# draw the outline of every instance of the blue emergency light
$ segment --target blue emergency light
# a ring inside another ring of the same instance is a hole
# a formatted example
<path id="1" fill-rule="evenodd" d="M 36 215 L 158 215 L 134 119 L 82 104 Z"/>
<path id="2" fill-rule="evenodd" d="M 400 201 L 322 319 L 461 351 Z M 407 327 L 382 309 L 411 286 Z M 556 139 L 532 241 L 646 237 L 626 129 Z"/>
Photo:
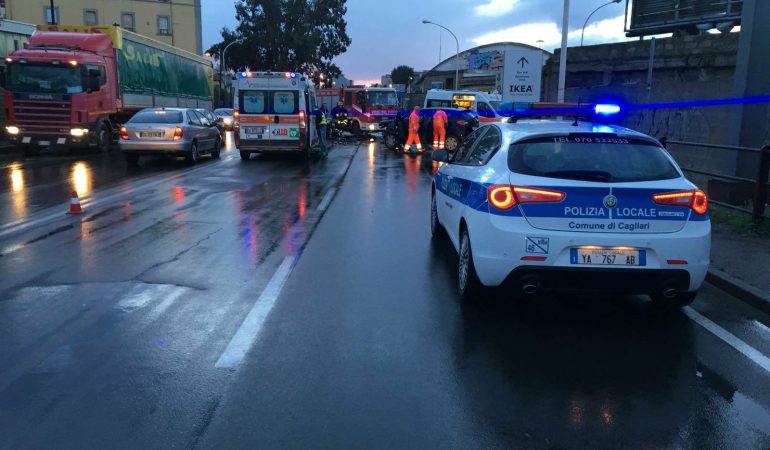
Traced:
<path id="1" fill-rule="evenodd" d="M 600 104 L 602 103 L 594 105 L 594 113 L 598 115 L 607 116 L 611 116 L 620 113 L 621 109 L 619 105 L 613 104 Z"/>

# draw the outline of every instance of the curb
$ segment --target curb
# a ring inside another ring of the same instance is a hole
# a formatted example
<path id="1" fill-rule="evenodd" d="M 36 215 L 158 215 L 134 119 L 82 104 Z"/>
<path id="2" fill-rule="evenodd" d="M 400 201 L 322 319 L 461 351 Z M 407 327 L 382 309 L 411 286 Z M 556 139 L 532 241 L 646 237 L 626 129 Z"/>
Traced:
<path id="1" fill-rule="evenodd" d="M 709 270 L 706 279 L 707 282 L 717 287 L 734 296 L 740 300 L 758 309 L 767 314 L 770 314 L 770 296 L 741 280 L 720 271 Z"/>

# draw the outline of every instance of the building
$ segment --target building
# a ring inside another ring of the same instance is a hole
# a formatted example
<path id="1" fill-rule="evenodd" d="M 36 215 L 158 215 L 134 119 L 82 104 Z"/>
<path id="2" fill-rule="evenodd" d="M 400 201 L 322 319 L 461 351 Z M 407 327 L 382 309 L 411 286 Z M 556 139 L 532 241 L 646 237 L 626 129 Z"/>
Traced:
<path id="1" fill-rule="evenodd" d="M 117 24 L 127 29 L 154 39 L 197 54 L 202 54 L 202 35 L 201 0 L 65 0 L 54 0 L 54 10 L 52 16 L 51 0 L 0 0 L 0 14 L 4 9 L 4 18 L 12 20 L 37 24 L 51 23 L 53 19 L 56 23 L 64 25 L 108 25 Z"/>
<path id="2" fill-rule="evenodd" d="M 550 54 L 543 50 L 524 44 L 507 42 L 484 45 L 466 50 L 459 54 L 459 65 L 455 56 L 450 57 L 428 71 L 422 72 L 417 76 L 413 86 L 414 92 L 423 93 L 430 89 L 457 89 L 503 93 L 503 80 L 506 55 L 517 57 L 513 59 L 514 63 L 522 60 L 525 55 L 527 63 L 538 69 L 537 74 L 539 79 L 540 69 Z M 459 67 L 459 83 L 455 79 L 455 74 Z"/>
<path id="3" fill-rule="evenodd" d="M 379 83 L 383 86 L 387 86 L 391 84 L 393 84 L 392 78 L 390 74 L 386 74 L 381 76 L 381 83 Z"/>

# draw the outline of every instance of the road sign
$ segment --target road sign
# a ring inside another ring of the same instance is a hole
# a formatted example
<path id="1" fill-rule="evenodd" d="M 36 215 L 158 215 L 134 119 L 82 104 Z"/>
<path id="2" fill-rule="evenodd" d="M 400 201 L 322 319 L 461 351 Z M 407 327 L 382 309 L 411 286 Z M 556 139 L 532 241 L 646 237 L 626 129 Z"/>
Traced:
<path id="1" fill-rule="evenodd" d="M 543 58 L 542 51 L 537 49 L 519 48 L 506 50 L 505 55 L 505 62 L 503 72 L 502 94 L 504 102 L 537 102 L 541 101 L 540 90 L 541 86 L 542 66 Z"/>

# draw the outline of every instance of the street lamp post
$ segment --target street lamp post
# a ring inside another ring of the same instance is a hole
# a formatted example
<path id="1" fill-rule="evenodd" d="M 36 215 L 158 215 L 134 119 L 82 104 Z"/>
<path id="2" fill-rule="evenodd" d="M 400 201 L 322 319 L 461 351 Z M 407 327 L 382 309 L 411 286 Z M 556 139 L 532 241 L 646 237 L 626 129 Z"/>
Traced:
<path id="1" fill-rule="evenodd" d="M 565 99 L 566 72 L 567 52 L 568 44 L 569 16 L 570 4 L 569 0 L 564 0 L 563 9 L 562 32 L 562 39 L 560 55 L 559 76 L 558 82 L 557 101 L 559 103 L 563 103 Z"/>
<path id="2" fill-rule="evenodd" d="M 623 0 L 612 0 L 600 6 L 590 13 L 586 20 L 582 29 L 580 46 L 582 47 L 583 45 L 585 29 L 591 17 L 598 11 L 602 8 L 609 5 L 617 3 L 619 3 Z"/>
<path id="3" fill-rule="evenodd" d="M 456 54 L 455 63 L 456 67 L 455 82 L 455 89 L 459 89 L 459 41 L 456 35 L 449 29 L 444 26 L 428 20 L 422 20 L 422 24 L 432 24 L 437 26 L 449 32 L 454 38 L 456 42 Z"/>
<path id="4" fill-rule="evenodd" d="M 224 68 L 225 70 L 226 53 L 230 46 L 236 44 L 242 44 L 244 41 L 244 39 L 237 39 L 232 42 L 226 46 L 222 52 L 222 57 L 220 61 L 220 93 L 224 86 L 223 81 Z M 220 106 L 225 106 L 223 101 L 220 97 L 220 100 L 223 104 Z"/>

